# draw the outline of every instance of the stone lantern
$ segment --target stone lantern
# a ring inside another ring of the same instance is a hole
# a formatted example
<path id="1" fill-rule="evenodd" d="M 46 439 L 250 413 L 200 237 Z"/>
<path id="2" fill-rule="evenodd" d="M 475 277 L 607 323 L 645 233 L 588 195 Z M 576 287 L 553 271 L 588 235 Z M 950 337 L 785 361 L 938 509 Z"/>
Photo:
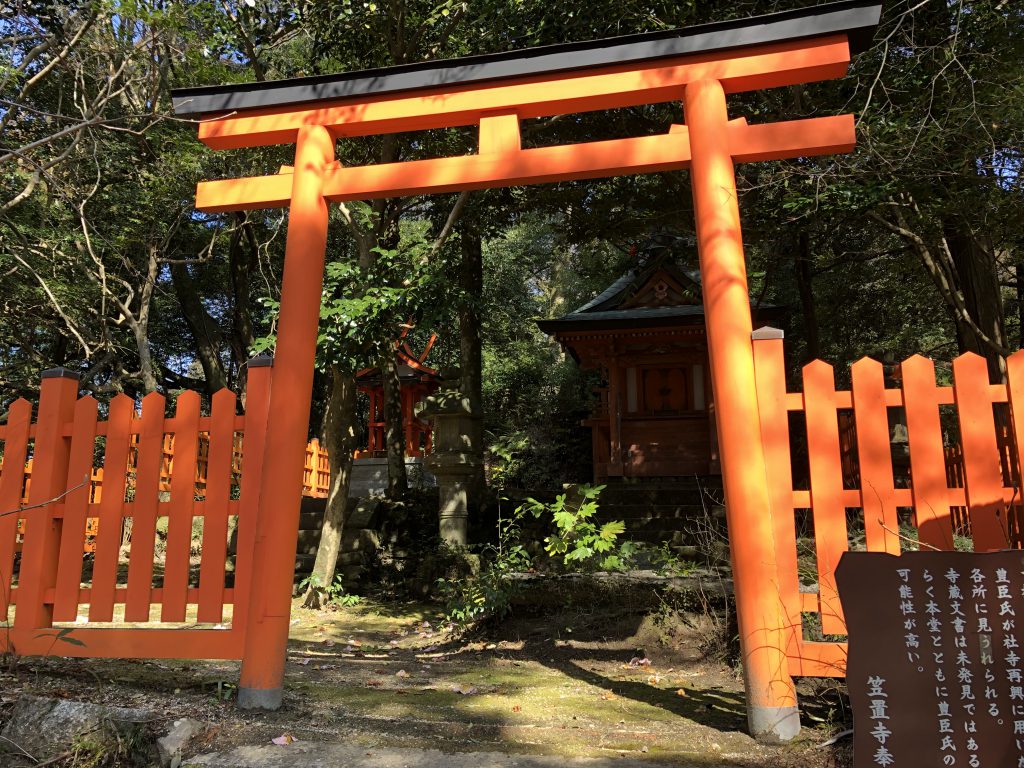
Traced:
<path id="1" fill-rule="evenodd" d="M 474 413 L 468 398 L 456 389 L 442 389 L 424 400 L 421 404 L 418 413 L 419 417 L 432 419 L 434 423 L 433 451 L 425 458 L 425 468 L 436 477 L 439 490 L 439 529 L 441 537 L 448 543 L 464 547 L 467 543 L 468 519 L 468 489 L 480 467 L 479 453 L 472 444 L 472 437 L 479 415 Z"/>

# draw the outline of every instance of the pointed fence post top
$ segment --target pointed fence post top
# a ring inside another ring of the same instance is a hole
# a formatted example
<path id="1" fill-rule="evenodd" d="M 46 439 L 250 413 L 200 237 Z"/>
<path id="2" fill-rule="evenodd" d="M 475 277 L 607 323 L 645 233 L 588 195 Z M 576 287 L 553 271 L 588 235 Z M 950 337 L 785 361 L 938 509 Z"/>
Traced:
<path id="1" fill-rule="evenodd" d="M 755 330 L 751 334 L 752 341 L 767 340 L 780 340 L 784 338 L 784 334 L 783 330 L 768 326 L 765 326 Z"/>

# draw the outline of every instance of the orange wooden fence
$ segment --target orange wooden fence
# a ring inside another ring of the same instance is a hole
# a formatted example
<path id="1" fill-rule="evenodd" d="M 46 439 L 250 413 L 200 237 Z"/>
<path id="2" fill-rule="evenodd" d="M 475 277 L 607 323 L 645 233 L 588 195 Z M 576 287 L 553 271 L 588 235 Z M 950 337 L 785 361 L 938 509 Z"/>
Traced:
<path id="1" fill-rule="evenodd" d="M 202 415 L 199 394 L 187 391 L 177 397 L 174 417 L 166 416 L 166 399 L 157 392 L 144 397 L 139 411 L 134 400 L 122 394 L 111 400 L 104 421 L 99 418 L 99 403 L 92 397 L 77 398 L 78 379 L 60 370 L 45 373 L 35 423 L 31 404 L 22 398 L 11 406 L 7 422 L 0 429 L 5 462 L 0 474 L 0 514 L 0 554 L 0 650 L 14 650 L 20 654 L 118 657 L 242 658 L 256 531 L 256 511 L 270 388 L 270 366 L 254 367 L 249 372 L 246 416 L 236 415 L 236 395 L 224 389 L 213 397 L 209 415 Z M 94 556 L 82 556 L 89 519 L 96 519 Z M 234 528 L 238 554 L 228 556 L 229 532 Z M 126 523 L 130 523 L 130 544 L 121 537 Z M 24 533 L 19 555 L 18 529 L 23 520 Z M 31 484 L 24 469 L 31 460 Z M 173 462 L 168 460 L 168 447 L 173 445 Z"/>
<path id="2" fill-rule="evenodd" d="M 329 490 L 330 472 L 327 449 L 320 446 L 318 439 L 313 439 L 307 444 L 304 475 L 303 495 L 315 498 L 326 498 Z M 196 493 L 201 497 L 205 492 L 209 467 L 210 434 L 202 431 L 199 435 L 196 458 Z M 171 433 L 164 436 L 158 488 L 159 492 L 165 494 L 170 492 L 174 458 L 175 435 Z M 129 450 L 126 487 L 133 494 L 138 473 L 138 456 L 139 436 L 133 433 Z M 241 471 L 242 447 L 242 433 L 235 433 L 233 441 L 231 467 L 233 487 L 237 488 Z M 102 465 L 92 468 L 89 484 L 90 489 L 89 504 L 101 503 L 104 472 Z M 97 517 L 88 517 L 84 547 L 85 553 L 94 551 L 98 524 Z M 25 465 L 24 489 L 22 503 L 27 504 L 31 486 L 33 459 L 29 458 Z M 19 519 L 18 535 L 24 535 L 24 520 Z M 3 468 L 3 457 L 0 455 L 0 472 Z"/>
<path id="3" fill-rule="evenodd" d="M 881 363 L 865 358 L 853 364 L 851 390 L 836 390 L 832 366 L 817 360 L 803 368 L 803 392 L 787 392 L 781 332 L 763 328 L 754 334 L 754 356 L 762 441 L 766 454 L 781 597 L 788 620 L 787 653 L 793 675 L 841 676 L 845 673 L 846 629 L 833 573 L 843 552 L 853 548 L 897 553 L 917 536 L 924 547 L 954 549 L 954 534 L 969 534 L 976 552 L 1021 546 L 1022 505 L 1019 463 L 1024 435 L 1024 351 L 1007 359 L 1007 382 L 991 384 L 985 360 L 969 353 L 953 361 L 953 386 L 937 386 L 933 361 L 917 355 L 901 363 L 898 388 L 886 388 Z M 793 487 L 791 414 L 799 414 L 806 433 L 809 482 L 806 487 Z M 894 471 L 892 424 L 905 423 L 909 446 L 909 477 Z M 798 537 L 813 543 L 813 557 L 798 558 Z"/>

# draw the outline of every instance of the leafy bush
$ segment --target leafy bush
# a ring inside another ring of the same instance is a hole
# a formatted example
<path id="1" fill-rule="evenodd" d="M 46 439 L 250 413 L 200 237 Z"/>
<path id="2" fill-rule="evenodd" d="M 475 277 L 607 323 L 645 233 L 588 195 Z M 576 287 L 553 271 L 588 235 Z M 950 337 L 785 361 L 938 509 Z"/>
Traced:
<path id="1" fill-rule="evenodd" d="M 625 532 L 624 521 L 609 521 L 599 526 L 593 519 L 598 511 L 598 497 L 605 486 L 593 486 L 585 484 L 576 488 L 576 499 L 570 502 L 568 493 L 559 494 L 554 502 L 544 503 L 530 497 L 516 512 L 526 510 L 536 518 L 550 518 L 557 530 L 545 538 L 545 550 L 551 557 L 561 557 L 564 567 L 577 570 L 583 568 L 622 571 L 630 567 L 639 548 L 633 541 L 619 541 L 619 536 Z"/>
<path id="2" fill-rule="evenodd" d="M 438 590 L 445 602 L 447 620 L 457 627 L 462 628 L 486 619 L 502 619 L 511 609 L 511 601 L 517 588 L 513 575 L 530 569 L 532 564 L 531 557 L 522 544 L 519 524 L 522 514 L 519 509 L 510 520 L 499 520 L 497 543 L 485 545 L 481 553 L 483 564 L 478 574 L 462 579 L 453 580 L 442 578 L 437 580 Z"/>
<path id="3" fill-rule="evenodd" d="M 322 591 L 327 597 L 327 602 L 339 607 L 349 607 L 357 605 L 362 601 L 361 596 L 345 592 L 341 575 L 337 575 L 333 583 L 325 588 L 316 574 L 311 574 L 299 583 L 298 590 L 300 595 L 310 588 Z"/>
<path id="4" fill-rule="evenodd" d="M 618 541 L 625 528 L 623 521 L 612 521 L 599 525 L 592 520 L 598 509 L 598 497 L 604 486 L 579 486 L 574 501 L 569 501 L 569 494 L 560 494 L 554 502 L 546 503 L 530 498 L 517 508 L 510 519 L 499 519 L 497 543 L 484 546 L 481 552 L 482 566 L 478 574 L 458 580 L 437 579 L 438 589 L 446 604 L 447 620 L 460 629 L 487 619 L 500 619 L 508 614 L 519 584 L 514 575 L 532 570 L 533 558 L 522 542 L 521 523 L 527 515 L 548 520 L 554 524 L 556 531 L 545 538 L 545 551 L 552 557 L 560 558 L 562 566 L 571 573 L 586 570 L 627 570 L 640 548 L 632 541 Z"/>

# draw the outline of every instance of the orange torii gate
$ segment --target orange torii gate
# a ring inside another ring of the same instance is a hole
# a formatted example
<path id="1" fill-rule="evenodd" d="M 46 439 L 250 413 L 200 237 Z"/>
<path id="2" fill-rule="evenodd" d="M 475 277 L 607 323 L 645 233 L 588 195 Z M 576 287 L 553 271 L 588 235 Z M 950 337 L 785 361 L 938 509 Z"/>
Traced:
<path id="1" fill-rule="evenodd" d="M 177 114 L 210 117 L 199 124 L 199 139 L 214 150 L 295 143 L 295 162 L 274 175 L 199 183 L 196 207 L 209 212 L 290 207 L 276 358 L 273 369 L 255 552 L 264 577 L 254 582 L 239 696 L 241 706 L 276 708 L 281 702 L 296 537 L 330 202 L 335 202 L 686 169 L 691 173 L 712 373 L 751 732 L 759 737 L 789 739 L 799 731 L 796 696 L 789 670 L 755 384 L 751 319 L 733 164 L 850 151 L 855 143 L 853 118 L 849 115 L 757 125 L 728 117 L 726 94 L 843 77 L 853 52 L 867 45 L 880 16 L 877 0 L 850 0 L 811 8 L 672 31 L 296 80 L 176 90 L 173 97 Z M 661 135 L 522 150 L 519 128 L 522 119 L 657 103 L 681 101 L 686 120 Z M 336 139 L 478 124 L 478 154 L 360 167 L 341 167 L 334 157 Z"/>

